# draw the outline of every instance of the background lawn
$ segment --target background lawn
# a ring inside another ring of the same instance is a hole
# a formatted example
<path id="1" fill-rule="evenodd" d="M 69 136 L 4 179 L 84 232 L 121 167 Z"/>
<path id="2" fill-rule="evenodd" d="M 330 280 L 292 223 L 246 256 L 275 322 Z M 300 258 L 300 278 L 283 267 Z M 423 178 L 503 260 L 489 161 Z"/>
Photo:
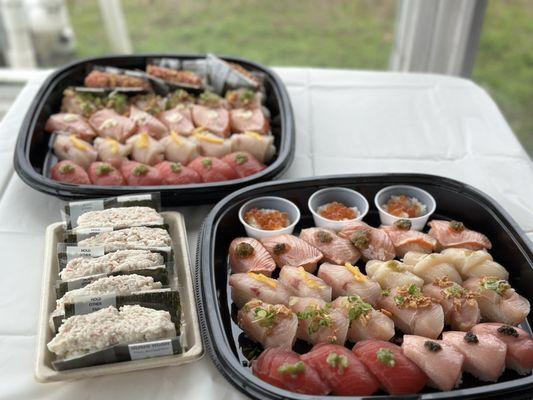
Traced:
<path id="1" fill-rule="evenodd" d="M 135 52 L 213 52 L 223 54 L 239 55 L 269 65 L 290 65 L 387 70 L 394 37 L 394 26 L 397 4 L 394 0 L 136 0 L 122 0 Z M 489 2 L 473 79 L 489 91 L 503 111 L 515 132 L 531 155 L 533 151 L 533 31 L 533 2 L 526 0 L 501 0 Z M 68 0 L 69 11 L 78 42 L 78 57 L 101 55 L 110 52 L 96 0 Z"/>

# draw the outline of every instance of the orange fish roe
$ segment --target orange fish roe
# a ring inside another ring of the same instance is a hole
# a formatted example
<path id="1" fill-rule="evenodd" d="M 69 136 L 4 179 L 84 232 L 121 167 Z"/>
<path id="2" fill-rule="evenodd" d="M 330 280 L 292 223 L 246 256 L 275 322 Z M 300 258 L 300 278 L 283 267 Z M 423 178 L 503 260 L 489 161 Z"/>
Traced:
<path id="1" fill-rule="evenodd" d="M 398 196 L 392 196 L 386 204 L 384 208 L 388 213 L 398 217 L 407 218 L 413 218 L 421 216 L 425 211 L 425 206 L 421 203 L 415 198 L 411 198 L 405 195 L 400 195 Z"/>
<path id="2" fill-rule="evenodd" d="M 353 219 L 357 217 L 357 212 L 352 208 L 350 208 L 343 204 L 339 202 L 332 202 L 319 207 L 319 215 L 330 220 L 338 221 L 345 220 L 349 220 Z"/>
<path id="3" fill-rule="evenodd" d="M 245 213 L 244 220 L 250 225 L 263 230 L 276 230 L 281 229 L 287 227 L 290 223 L 288 216 L 288 213 L 275 210 L 260 209 L 254 208 Z"/>

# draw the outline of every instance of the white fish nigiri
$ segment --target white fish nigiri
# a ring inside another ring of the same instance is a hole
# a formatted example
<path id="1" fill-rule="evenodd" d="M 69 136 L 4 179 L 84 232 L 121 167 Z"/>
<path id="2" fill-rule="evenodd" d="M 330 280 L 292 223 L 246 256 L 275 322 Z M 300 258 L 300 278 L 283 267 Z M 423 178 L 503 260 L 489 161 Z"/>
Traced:
<path id="1" fill-rule="evenodd" d="M 247 272 L 249 273 L 240 273 L 232 274 L 229 278 L 229 283 L 232 289 L 231 292 L 232 299 L 236 305 L 240 308 L 249 301 L 256 298 L 270 304 L 281 304 L 288 305 L 290 293 L 286 287 L 281 283 L 260 273 Z"/>
<path id="2" fill-rule="evenodd" d="M 396 260 L 386 261 L 372 260 L 367 262 L 365 269 L 369 277 L 374 281 L 379 283 L 383 289 L 404 286 L 415 285 L 421 288 L 424 284 L 424 280 L 416 275 L 409 271 L 406 265 Z"/>
<path id="3" fill-rule="evenodd" d="M 409 252 L 405 254 L 403 261 L 407 269 L 424 280 L 425 283 L 431 283 L 436 279 L 440 279 L 446 277 L 450 280 L 459 284 L 462 284 L 462 278 L 454 266 L 451 259 L 445 255 L 436 253 L 432 254 L 427 254 L 415 252 Z"/>
<path id="4" fill-rule="evenodd" d="M 284 266 L 281 270 L 279 276 L 278 281 L 284 284 L 293 296 L 302 297 L 311 297 L 321 299 L 327 302 L 330 302 L 332 297 L 332 289 L 328 284 L 318 277 L 305 271 L 304 267 L 298 267 Z"/>
<path id="5" fill-rule="evenodd" d="M 477 250 L 477 251 L 461 248 L 451 248 L 442 251 L 443 254 L 450 258 L 451 262 L 453 263 L 464 280 L 473 277 L 495 276 L 500 279 L 506 280 L 509 278 L 509 274 L 503 266 L 493 260 L 492 256 L 486 250 Z"/>

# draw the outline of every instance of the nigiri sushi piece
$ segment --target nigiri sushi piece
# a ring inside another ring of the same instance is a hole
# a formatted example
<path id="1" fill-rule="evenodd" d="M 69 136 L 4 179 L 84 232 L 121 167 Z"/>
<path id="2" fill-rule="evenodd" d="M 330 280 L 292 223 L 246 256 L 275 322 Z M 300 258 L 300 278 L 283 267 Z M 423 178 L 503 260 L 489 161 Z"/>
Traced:
<path id="1" fill-rule="evenodd" d="M 250 272 L 261 273 L 264 275 L 269 277 L 276 267 L 275 261 L 261 243 L 257 239 L 246 237 L 240 237 L 234 239 L 231 243 L 229 249 L 229 255 L 230 265 L 233 273 L 241 273 Z"/>
<path id="2" fill-rule="evenodd" d="M 232 152 L 231 144 L 230 140 L 222 138 L 208 131 L 200 131 L 202 132 L 197 132 L 192 136 L 192 140 L 197 144 L 198 150 L 201 155 L 211 157 L 223 157 Z"/>
<path id="3" fill-rule="evenodd" d="M 404 264 L 408 270 L 423 279 L 425 283 L 431 283 L 436 279 L 440 279 L 446 277 L 450 280 L 459 284 L 462 284 L 462 279 L 459 273 L 456 269 L 451 259 L 445 255 L 436 253 L 432 254 L 428 254 L 410 251 L 406 253 L 403 259 Z"/>
<path id="4" fill-rule="evenodd" d="M 160 175 L 162 184 L 165 185 L 179 185 L 197 183 L 201 183 L 202 181 L 201 177 L 197 172 L 190 168 L 185 166 L 178 162 L 162 161 L 153 167 L 158 170 Z"/>
<path id="5" fill-rule="evenodd" d="M 371 339 L 388 341 L 395 335 L 394 323 L 391 318 L 382 311 L 377 311 L 368 303 L 364 302 L 362 298 L 356 295 L 351 296 L 340 296 L 331 303 L 332 307 L 341 311 L 350 321 L 347 339 L 354 342 Z"/>
<path id="6" fill-rule="evenodd" d="M 253 374 L 262 380 L 274 386 L 293 392 L 312 395 L 326 395 L 332 390 L 322 379 L 315 369 L 301 360 L 299 355 L 291 350 L 282 347 L 276 348 L 269 348 L 262 352 L 260 356 L 252 362 L 252 370 Z"/>
<path id="7" fill-rule="evenodd" d="M 449 331 L 443 333 L 443 341 L 450 345 L 463 354 L 464 358 L 463 370 L 483 381 L 496 382 L 505 369 L 505 362 L 507 349 L 507 345 L 501 340 L 490 334 L 481 333 L 477 335 L 471 331 L 467 332 Z"/>
<path id="8" fill-rule="evenodd" d="M 253 299 L 259 299 L 270 304 L 278 304 L 289 305 L 290 291 L 281 283 L 260 273 L 247 272 L 249 273 L 240 273 L 232 274 L 229 278 L 229 283 L 232 289 L 231 296 L 234 303 L 240 308 L 249 301 Z"/>
<path id="9" fill-rule="evenodd" d="M 376 260 L 371 260 L 366 263 L 365 268 L 368 275 L 372 280 L 379 283 L 384 289 L 402 286 L 416 285 L 421 288 L 424 284 L 424 280 L 416 275 L 409 271 L 406 265 L 398 261 L 394 260 L 384 262 Z"/>
<path id="10" fill-rule="evenodd" d="M 322 253 L 317 249 L 295 236 L 286 234 L 279 235 L 268 237 L 261 240 L 262 243 L 274 259 L 278 267 L 282 267 L 287 265 L 296 267 L 301 266 L 308 272 L 312 273 L 316 270 L 317 264 L 323 257 Z"/>
<path id="11" fill-rule="evenodd" d="M 212 109 L 220 109 L 218 108 L 226 109 L 230 108 L 228 101 L 224 98 L 213 92 L 206 90 L 198 96 L 197 103 L 202 106 Z"/>
<path id="12" fill-rule="evenodd" d="M 109 186 L 117 186 L 126 185 L 126 182 L 121 172 L 109 163 L 101 162 L 95 162 L 90 165 L 88 170 L 88 174 L 90 179 L 92 183 L 96 185 Z"/>
<path id="13" fill-rule="evenodd" d="M 64 134 L 72 134 L 81 139 L 87 141 L 91 141 L 96 135 L 96 133 L 86 119 L 79 115 L 72 113 L 57 113 L 59 114 L 54 114 L 49 117 L 45 125 L 45 131 L 51 133 L 56 132 Z"/>
<path id="14" fill-rule="evenodd" d="M 331 393 L 340 396 L 366 396 L 375 393 L 379 388 L 379 382 L 363 363 L 356 357 L 354 353 L 345 347 L 340 345 L 323 343 L 314 346 L 311 351 L 301 356 L 301 360 L 315 369 L 321 377 L 332 389 Z"/>
<path id="15" fill-rule="evenodd" d="M 73 133 L 69 136 L 63 135 L 56 135 L 53 146 L 54 152 L 59 160 L 70 160 L 85 169 L 88 169 L 91 164 L 97 159 L 97 153 L 90 143 L 78 138 Z"/>
<path id="16" fill-rule="evenodd" d="M 444 277 L 424 286 L 422 290 L 424 295 L 429 296 L 442 306 L 446 324 L 451 326 L 453 330 L 468 331 L 480 321 L 481 315 L 475 294 L 469 290 L 465 289 L 458 284 Z"/>
<path id="17" fill-rule="evenodd" d="M 304 297 L 311 297 L 320 299 L 330 303 L 332 296 L 332 291 L 331 287 L 318 277 L 305 271 L 304 267 L 297 267 L 285 266 L 281 269 L 278 281 L 286 286 L 293 296 Z"/>
<path id="18" fill-rule="evenodd" d="M 194 125 L 192 121 L 192 114 L 191 109 L 184 105 L 180 104 L 175 107 L 165 111 L 161 112 L 157 115 L 158 119 L 167 127 L 170 132 L 174 132 L 180 135 L 187 136 L 191 135 L 195 129 Z"/>
<path id="19" fill-rule="evenodd" d="M 506 367 L 515 371 L 522 375 L 530 374 L 533 368 L 533 340 L 527 332 L 520 328 L 498 323 L 481 323 L 472 328 L 472 332 L 477 335 L 486 334 L 491 334 L 503 342 L 507 345 L 506 362 Z"/>
<path id="20" fill-rule="evenodd" d="M 194 72 L 185 70 L 179 70 L 171 68 L 162 67 L 157 65 L 148 64 L 146 67 L 147 74 L 179 86 L 179 85 L 194 86 L 198 87 L 203 85 L 202 77 Z"/>
<path id="21" fill-rule="evenodd" d="M 109 163 L 115 167 L 119 169 L 123 161 L 128 159 L 128 156 L 131 152 L 132 148 L 132 144 L 123 144 L 114 139 L 110 137 L 103 138 L 98 136 L 94 141 L 93 145 L 98 154 L 98 160 Z"/>
<path id="22" fill-rule="evenodd" d="M 229 164 L 237 173 L 241 178 L 253 175 L 265 169 L 267 167 L 258 161 L 254 156 L 249 153 L 243 152 L 233 152 L 222 157 L 222 160 Z"/>
<path id="23" fill-rule="evenodd" d="M 385 261 L 394 259 L 395 255 L 396 255 L 394 245 L 386 232 L 382 230 L 374 228 L 361 221 L 355 221 L 346 225 L 339 231 L 338 235 L 351 241 L 358 250 L 362 253 L 363 259 L 368 260 L 378 260 Z"/>
<path id="24" fill-rule="evenodd" d="M 342 345 L 345 343 L 349 324 L 348 318 L 340 311 L 332 308 L 329 304 L 320 299 L 305 297 L 290 297 L 289 303 L 289 307 L 297 315 L 299 322 L 297 337 L 312 344 L 323 343 L 334 343 Z"/>
<path id="25" fill-rule="evenodd" d="M 449 391 L 456 387 L 461 383 L 462 375 L 462 369 L 465 358 L 462 353 L 449 344 L 441 340 L 431 340 L 426 337 L 411 335 L 404 335 L 402 346 L 403 353 L 412 361 L 428 376 L 429 380 L 428 385 L 444 391 Z"/>
<path id="26" fill-rule="evenodd" d="M 134 133 L 135 129 L 135 123 L 130 119 L 117 113 L 113 109 L 104 108 L 93 113 L 89 119 L 89 123 L 98 134 L 102 137 L 110 137 L 122 143 Z"/>
<path id="27" fill-rule="evenodd" d="M 166 160 L 174 162 L 179 162 L 183 164 L 187 164 L 195 158 L 199 156 L 199 152 L 197 143 L 177 134 L 176 132 L 172 131 L 169 135 L 162 138 L 159 142 L 164 148 L 164 156 Z"/>
<path id="28" fill-rule="evenodd" d="M 238 179 L 238 176 L 233 168 L 223 161 L 219 159 L 210 157 L 203 157 L 201 156 L 194 159 L 188 166 L 197 172 L 201 177 L 203 182 L 216 182 L 228 180 Z"/>
<path id="29" fill-rule="evenodd" d="M 89 185 L 91 183 L 86 171 L 83 168 L 69 160 L 65 160 L 59 162 L 52 167 L 51 172 L 51 178 L 57 181 L 70 184 L 85 184 Z"/>
<path id="30" fill-rule="evenodd" d="M 442 251 L 442 254 L 448 256 L 464 280 L 473 277 L 494 276 L 500 279 L 506 280 L 510 277 L 508 271 L 501 265 L 493 260 L 492 256 L 486 250 L 478 250 L 476 251 L 467 249 L 455 248 L 450 248 Z"/>
<path id="31" fill-rule="evenodd" d="M 284 305 L 280 304 L 274 305 L 266 303 L 258 299 L 253 299 L 246 303 L 238 313 L 237 318 L 238 324 L 248 337 L 261 344 L 263 348 L 276 347 L 283 347 L 291 349 L 296 339 L 296 334 L 298 326 L 298 320 L 295 314 L 288 308 Z"/>
<path id="32" fill-rule="evenodd" d="M 230 118 L 228 110 L 221 108 L 211 108 L 200 105 L 194 105 L 192 108 L 192 118 L 196 127 L 203 127 L 209 131 L 221 137 L 227 137 L 231 134 L 230 127 Z"/>
<path id="33" fill-rule="evenodd" d="M 276 151 L 274 144 L 274 136 L 270 135 L 262 135 L 256 132 L 249 132 L 251 131 L 240 134 L 234 134 L 230 137 L 233 152 L 242 151 L 250 153 L 260 162 L 265 163 L 272 159 Z"/>
<path id="34" fill-rule="evenodd" d="M 140 88 L 148 90 L 151 88 L 150 83 L 146 80 L 140 77 L 118 73 L 94 69 L 84 78 L 84 86 L 96 88 L 122 88 L 126 87 L 131 88 Z"/>
<path id="35" fill-rule="evenodd" d="M 239 89 L 226 91 L 225 98 L 228 104 L 231 109 L 241 108 L 250 109 L 256 108 L 260 108 L 262 103 L 262 94 L 259 92 L 255 92 L 249 89 L 245 88 Z"/>
<path id="36" fill-rule="evenodd" d="M 438 242 L 438 247 L 443 249 L 450 248 L 464 248 L 474 250 L 490 249 L 492 246 L 490 240 L 484 235 L 478 232 L 466 228 L 462 222 L 455 221 L 433 220 L 428 223 L 431 228 L 428 233 L 429 235 L 434 237 Z"/>
<path id="37" fill-rule="evenodd" d="M 414 394 L 419 392 L 423 389 L 429 379 L 420 368 L 403 354 L 402 349 L 398 346 L 389 342 L 378 340 L 365 340 L 359 342 L 353 347 L 352 351 L 366 366 L 379 381 L 381 386 L 387 392 L 392 395 L 399 395 Z"/>
<path id="38" fill-rule="evenodd" d="M 161 184 L 161 176 L 158 170 L 153 167 L 134 161 L 124 161 L 121 165 L 120 170 L 126 181 L 130 186 L 152 186 Z"/>
<path id="39" fill-rule="evenodd" d="M 248 109 L 242 108 L 238 108 L 229 111 L 231 131 L 235 133 L 240 133 L 248 131 L 253 131 L 262 134 L 267 134 L 269 130 L 269 123 L 261 108 Z"/>
<path id="40" fill-rule="evenodd" d="M 470 278 L 464 282 L 464 287 L 476 293 L 476 297 L 483 319 L 492 322 L 499 322 L 511 325 L 517 325 L 524 321 L 530 311 L 530 304 L 528 300 L 517 293 L 510 285 L 508 281 L 489 276 L 481 278 Z"/>
<path id="41" fill-rule="evenodd" d="M 406 334 L 412 334 L 434 339 L 438 337 L 444 328 L 444 313 L 440 304 L 436 304 L 430 297 L 423 295 L 419 287 L 412 285 L 408 287 L 401 287 L 385 291 L 383 295 L 378 302 L 378 306 L 390 313 L 396 327 Z"/>
<path id="42" fill-rule="evenodd" d="M 158 141 L 148 135 L 148 134 L 144 132 L 135 135 L 128 139 L 126 142 L 132 146 L 131 158 L 138 162 L 152 166 L 162 161 L 163 162 L 165 149 Z"/>
<path id="43" fill-rule="evenodd" d="M 323 263 L 320 267 L 317 276 L 333 288 L 333 298 L 340 296 L 345 296 L 358 295 L 365 301 L 371 304 L 375 304 L 380 296 L 381 292 L 381 288 L 379 284 L 371 280 L 366 276 L 360 272 L 359 268 L 348 263 L 344 265 L 338 265 L 327 263 Z"/>
<path id="44" fill-rule="evenodd" d="M 155 139 L 158 140 L 168 135 L 169 134 L 169 130 L 165 124 L 158 119 L 152 115 L 134 106 L 130 106 L 130 118 L 134 121 L 136 125 L 136 129 L 135 133 L 146 133 Z"/>
<path id="45" fill-rule="evenodd" d="M 434 238 L 422 232 L 411 230 L 411 222 L 407 219 L 402 219 L 395 222 L 395 224 L 391 226 L 383 226 L 379 227 L 387 233 L 393 244 L 396 252 L 396 256 L 403 257 L 408 251 L 414 251 L 424 253 L 430 253 L 434 251 L 437 245 L 437 240 Z"/>
<path id="46" fill-rule="evenodd" d="M 351 264 L 355 264 L 359 259 L 361 255 L 359 251 L 355 248 L 349 240 L 338 236 L 335 232 L 328 229 L 320 228 L 307 228 L 300 231 L 300 238 L 321 251 L 324 256 L 324 260 L 330 263 L 341 265 L 348 263 Z"/>

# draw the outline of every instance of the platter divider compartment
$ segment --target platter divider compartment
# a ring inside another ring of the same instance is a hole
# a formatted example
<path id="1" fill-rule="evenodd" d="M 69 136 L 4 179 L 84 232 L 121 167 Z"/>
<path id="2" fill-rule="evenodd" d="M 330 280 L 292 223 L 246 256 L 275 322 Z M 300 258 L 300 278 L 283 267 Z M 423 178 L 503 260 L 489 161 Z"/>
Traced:
<path id="1" fill-rule="evenodd" d="M 175 212 L 162 212 L 165 223 L 169 225 L 169 229 L 174 249 L 174 279 L 177 279 L 184 324 L 183 328 L 187 343 L 187 350 L 181 354 L 108 364 L 99 365 L 90 367 L 59 371 L 53 369 L 51 363 L 54 356 L 47 348 L 47 344 L 52 338 L 52 333 L 48 324 L 49 315 L 55 306 L 55 284 L 58 274 L 58 265 L 56 251 L 57 244 L 61 239 L 66 225 L 60 222 L 49 225 L 46 230 L 44 260 L 39 325 L 38 330 L 35 369 L 35 379 L 40 382 L 48 382 L 79 379 L 105 375 L 109 375 L 139 370 L 168 366 L 176 366 L 199 360 L 203 355 L 203 348 L 195 302 L 192 280 L 192 275 L 184 220 L 182 214 Z"/>

